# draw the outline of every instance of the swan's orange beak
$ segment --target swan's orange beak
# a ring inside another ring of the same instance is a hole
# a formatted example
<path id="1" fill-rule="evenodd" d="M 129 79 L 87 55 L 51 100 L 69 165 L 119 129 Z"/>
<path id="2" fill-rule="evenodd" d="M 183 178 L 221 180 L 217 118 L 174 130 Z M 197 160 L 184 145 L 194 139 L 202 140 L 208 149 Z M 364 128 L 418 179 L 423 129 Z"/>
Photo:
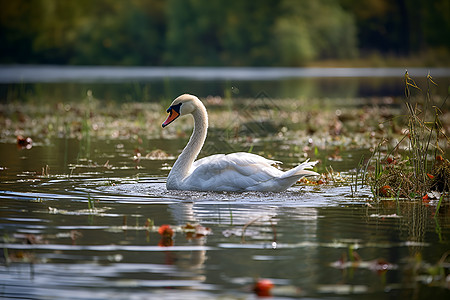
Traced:
<path id="1" fill-rule="evenodd" d="M 162 125 L 163 128 L 170 124 L 171 123 L 177 118 L 180 116 L 179 110 L 180 112 L 181 103 L 180 105 L 172 106 L 170 106 L 167 110 L 167 111 L 169 114 L 169 115 Z"/>

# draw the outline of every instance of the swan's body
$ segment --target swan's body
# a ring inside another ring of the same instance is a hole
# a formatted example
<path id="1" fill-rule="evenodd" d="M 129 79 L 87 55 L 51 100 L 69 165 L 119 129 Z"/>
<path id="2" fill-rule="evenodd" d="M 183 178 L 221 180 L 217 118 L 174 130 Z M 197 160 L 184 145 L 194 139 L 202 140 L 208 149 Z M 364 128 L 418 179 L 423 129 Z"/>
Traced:
<path id="1" fill-rule="evenodd" d="M 192 95 L 184 94 L 175 99 L 167 111 L 171 114 L 161 126 L 165 127 L 181 115 L 192 114 L 194 119 L 194 128 L 193 133 L 188 143 L 174 164 L 168 176 L 166 186 L 170 190 L 220 191 L 264 191 L 279 192 L 287 189 L 302 177 L 309 175 L 320 175 L 310 170 L 316 163 L 307 161 L 290 170 L 284 172 L 272 166 L 278 162 L 253 154 L 241 152 L 229 154 L 219 154 L 206 157 L 195 161 L 206 139 L 208 124 L 208 118 L 206 109 L 200 100 Z"/>

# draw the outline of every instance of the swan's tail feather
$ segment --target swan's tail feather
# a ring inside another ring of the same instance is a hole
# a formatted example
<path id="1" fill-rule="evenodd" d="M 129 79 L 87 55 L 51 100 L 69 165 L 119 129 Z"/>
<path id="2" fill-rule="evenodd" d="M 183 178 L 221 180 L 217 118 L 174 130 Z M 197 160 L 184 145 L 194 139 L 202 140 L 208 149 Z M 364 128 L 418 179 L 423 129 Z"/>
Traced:
<path id="1" fill-rule="evenodd" d="M 304 176 L 312 176 L 321 175 L 313 171 L 306 169 L 312 169 L 318 162 L 319 161 L 309 162 L 309 159 L 306 161 L 294 168 L 285 172 L 280 178 L 281 179 L 293 177 L 297 177 L 298 179 Z"/>
<path id="2" fill-rule="evenodd" d="M 313 168 L 314 165 L 317 164 L 317 161 L 313 162 L 309 162 L 309 159 L 301 164 L 294 168 L 285 172 L 279 177 L 274 178 L 270 180 L 270 184 L 268 184 L 268 181 L 264 181 L 263 185 L 259 184 L 246 189 L 246 190 L 278 192 L 281 192 L 292 186 L 294 184 L 301 178 L 305 176 L 321 175 L 311 170 L 306 170 Z"/>

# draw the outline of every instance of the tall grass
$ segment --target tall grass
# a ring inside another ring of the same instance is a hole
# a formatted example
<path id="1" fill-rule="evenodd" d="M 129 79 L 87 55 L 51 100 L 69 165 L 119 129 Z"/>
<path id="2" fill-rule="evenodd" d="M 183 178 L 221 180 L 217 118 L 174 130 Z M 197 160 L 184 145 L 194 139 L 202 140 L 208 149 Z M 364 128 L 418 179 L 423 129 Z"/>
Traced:
<path id="1" fill-rule="evenodd" d="M 432 95 L 432 87 L 436 84 L 429 73 L 427 77 L 427 85 L 424 100 L 411 96 L 413 91 L 423 92 L 406 70 L 404 78 L 405 90 L 404 104 L 406 108 L 405 123 L 405 128 L 399 142 L 389 149 L 388 139 L 381 141 L 374 151 L 368 163 L 366 178 L 375 196 L 415 199 L 425 197 L 428 193 L 436 191 L 437 198 L 448 197 L 449 189 L 450 163 L 444 158 L 449 145 L 449 140 L 443 128 L 440 118 L 442 114 L 442 109 L 447 100 L 448 96 L 440 103 L 436 103 Z"/>

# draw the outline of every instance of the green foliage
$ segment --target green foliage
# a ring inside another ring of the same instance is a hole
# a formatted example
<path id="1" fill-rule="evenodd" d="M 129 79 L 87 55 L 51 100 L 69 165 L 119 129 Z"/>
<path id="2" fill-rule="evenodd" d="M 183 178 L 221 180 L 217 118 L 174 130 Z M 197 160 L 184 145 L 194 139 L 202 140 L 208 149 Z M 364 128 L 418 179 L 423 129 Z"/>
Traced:
<path id="1" fill-rule="evenodd" d="M 313 60 L 352 58 L 358 55 L 359 50 L 390 53 L 394 49 L 400 53 L 418 53 L 432 47 L 439 56 L 448 56 L 450 46 L 449 42 L 450 26 L 449 2 L 445 0 L 428 1 L 422 0 L 407 1 L 371 0 L 367 1 L 345 0 L 336 1 L 328 0 L 263 0 L 259 1 L 241 0 L 133 0 L 127 1 L 105 0 L 91 1 L 87 0 L 69 1 L 43 0 L 0 0 L 0 63 L 98 64 L 103 65 L 189 65 L 273 66 L 277 65 L 296 66 L 305 64 Z"/>
<path id="2" fill-rule="evenodd" d="M 450 40 L 447 38 L 450 34 L 450 2 L 446 0 L 435 0 L 431 1 L 423 0 L 400 0 L 396 1 L 386 0 L 341 0 L 339 1 L 344 9 L 352 13 L 355 18 L 358 31 L 357 37 L 359 44 L 359 48 L 365 52 L 377 50 L 384 53 L 390 53 L 399 55 L 408 55 L 428 50 L 429 48 L 446 49 L 442 50 L 447 56 L 450 46 Z"/>
<path id="3" fill-rule="evenodd" d="M 138 0 L 130 1 L 117 1 L 107 0 L 91 1 L 87 0 L 73 1 L 33 0 L 4 1 L 0 0 L 0 28 L 5 34 L 0 36 L 0 43 L 7 46 L 0 49 L 1 62 L 28 63 L 85 64 L 133 65 L 155 64 L 164 50 L 165 19 L 164 14 L 165 7 L 163 2 L 157 0 L 151 1 Z"/>
<path id="4" fill-rule="evenodd" d="M 158 27 L 162 26 L 156 12 L 149 7 L 145 11 L 144 1 L 134 1 L 135 6 L 123 1 L 110 2 L 112 1 L 103 1 L 103 8 L 95 7 L 94 12 L 95 18 L 89 18 L 81 25 L 77 43 L 74 55 L 69 62 L 76 64 L 104 64 L 127 65 L 142 65 L 151 64 L 158 60 L 157 52 L 163 52 L 163 32 L 158 31 Z M 101 13 L 105 11 L 108 13 Z"/>
<path id="5" fill-rule="evenodd" d="M 197 0 L 169 0 L 167 8 L 167 52 L 164 59 L 170 65 L 269 65 L 276 62 L 275 54 L 271 48 L 271 29 L 276 17 L 277 1 L 272 0 L 250 1 L 231 1 L 219 0 L 215 1 Z"/>
<path id="6" fill-rule="evenodd" d="M 350 14 L 342 9 L 336 1 L 320 0 L 313 1 L 303 0 L 299 1 L 295 0 L 284 0 L 281 5 L 283 18 L 277 19 L 275 30 L 275 36 L 278 43 L 279 53 L 283 64 L 288 65 L 300 65 L 313 59 L 322 58 L 350 58 L 355 57 L 357 53 L 356 30 L 353 18 Z"/>

